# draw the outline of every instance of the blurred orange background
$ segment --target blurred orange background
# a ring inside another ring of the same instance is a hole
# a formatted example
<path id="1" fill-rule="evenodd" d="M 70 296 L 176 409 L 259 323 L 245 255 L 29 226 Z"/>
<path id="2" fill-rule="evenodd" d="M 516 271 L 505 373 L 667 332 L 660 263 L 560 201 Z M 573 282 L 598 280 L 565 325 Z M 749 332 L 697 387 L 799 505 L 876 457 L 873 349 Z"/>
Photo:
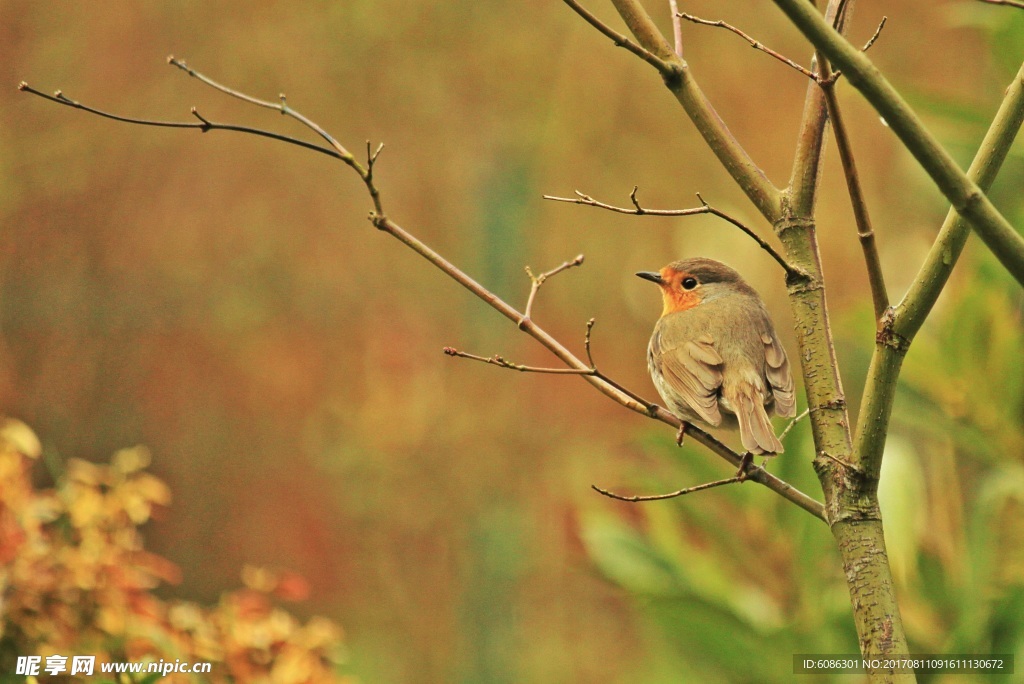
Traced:
<path id="1" fill-rule="evenodd" d="M 356 176 L 338 162 L 276 142 L 223 132 L 204 134 L 122 125 L 16 92 L 18 80 L 126 116 L 187 121 L 192 105 L 206 118 L 309 137 L 294 121 L 225 97 L 163 63 L 168 52 L 227 85 L 268 100 L 285 91 L 289 102 L 358 153 L 366 140 L 386 143 L 376 170 L 388 215 L 515 306 L 522 306 L 529 288 L 524 265 L 539 273 L 583 252 L 586 263 L 547 282 L 536 305 L 535 320 L 580 354 L 586 320 L 595 316 L 594 355 L 603 372 L 653 400 L 644 349 L 660 305 L 655 291 L 632 274 L 689 255 L 717 257 L 739 269 L 766 298 L 792 358 L 797 352 L 780 272 L 752 241 L 716 218 L 636 218 L 541 200 L 580 191 L 623 206 L 634 184 L 645 207 L 695 207 L 695 192 L 774 239 L 649 67 L 599 35 L 559 2 L 185 2 L 49 3 L 3 0 L 0 11 L 0 218 L 0 406 L 38 431 L 50 459 L 105 459 L 118 448 L 145 443 L 174 494 L 174 504 L 146 532 L 148 547 L 181 566 L 184 581 L 162 592 L 211 602 L 247 563 L 292 569 L 310 580 L 311 600 L 296 611 L 327 613 L 345 627 L 353 672 L 368 682 L 673 682 L 680 663 L 699 664 L 718 633 L 719 660 L 704 662 L 703 681 L 743 681 L 729 673 L 730 621 L 689 604 L 675 616 L 710 642 L 675 641 L 651 596 L 666 597 L 600 551 L 607 531 L 688 539 L 681 596 L 693 598 L 713 575 L 735 589 L 760 640 L 787 629 L 781 662 L 823 630 L 837 653 L 857 650 L 839 564 L 826 529 L 755 485 L 640 508 L 604 500 L 589 485 L 649 493 L 726 476 L 729 469 L 694 444 L 676 452 L 670 430 L 620 408 L 576 378 L 515 373 L 442 355 L 444 346 L 536 365 L 557 365 L 533 340 L 365 219 L 371 206 Z M 916 644 L 944 649 L 961 619 L 912 584 L 928 580 L 928 558 L 963 592 L 971 501 L 986 477 L 1022 466 L 1019 342 L 1020 294 L 974 241 L 936 316 L 958 311 L 966 291 L 987 293 L 969 306 L 991 337 L 955 348 L 949 317 L 929 325 L 910 356 L 894 425 L 910 494 L 924 492 L 926 510 L 958 511 L 939 542 L 916 519 L 923 511 L 894 505 L 907 623 Z M 850 35 L 865 42 L 884 13 L 890 22 L 870 55 L 965 167 L 1024 51 L 1021 13 L 971 2 L 860 1 Z M 685 56 L 712 102 L 777 186 L 787 183 L 806 80 L 725 31 L 684 25 Z M 858 94 L 840 89 L 893 297 L 902 296 L 949 206 Z M 865 274 L 835 150 L 830 144 L 818 209 L 820 240 L 847 394 L 855 410 L 874 337 Z M 732 22 L 796 61 L 810 61 L 807 44 L 771 4 L 691 2 L 682 10 Z M 773 469 L 819 499 L 806 425 L 801 425 Z M 1024 165 L 1018 143 L 992 196 L 1017 226 L 1024 225 L 1018 194 Z M 651 14 L 670 33 L 667 3 L 647 2 Z M 997 565 L 1024 585 L 1019 557 Z M 592 10 L 619 27 L 610 4 L 593 1 Z"/>

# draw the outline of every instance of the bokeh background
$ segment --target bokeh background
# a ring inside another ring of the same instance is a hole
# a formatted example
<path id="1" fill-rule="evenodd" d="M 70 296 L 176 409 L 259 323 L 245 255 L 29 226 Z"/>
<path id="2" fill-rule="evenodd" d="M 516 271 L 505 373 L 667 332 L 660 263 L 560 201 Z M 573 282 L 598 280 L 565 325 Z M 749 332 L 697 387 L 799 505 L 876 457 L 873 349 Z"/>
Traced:
<path id="1" fill-rule="evenodd" d="M 541 200 L 576 189 L 622 205 L 635 184 L 646 207 L 693 207 L 697 193 L 771 236 L 649 67 L 594 32 L 560 2 L 108 2 L 0 0 L 0 408 L 40 434 L 47 463 L 35 475 L 41 487 L 69 456 L 105 462 L 116 449 L 144 443 L 175 501 L 145 532 L 147 547 L 181 567 L 182 582 L 160 588 L 161 595 L 211 602 L 250 564 L 293 570 L 308 579 L 311 598 L 293 611 L 328 615 L 345 627 L 349 672 L 366 682 L 789 682 L 792 653 L 857 651 L 839 560 L 824 526 L 765 490 L 748 484 L 643 507 L 608 501 L 588 489 L 592 483 L 636 494 L 665 491 L 728 475 L 726 466 L 692 444 L 676 450 L 670 429 L 623 410 L 576 378 L 520 374 L 442 355 L 443 346 L 545 366 L 554 362 L 535 342 L 365 219 L 370 205 L 355 175 L 336 162 L 280 143 L 222 132 L 201 134 L 116 124 L 15 91 L 20 80 L 123 115 L 187 121 L 193 105 L 207 118 L 305 135 L 295 122 L 225 97 L 163 64 L 170 52 L 221 82 L 270 100 L 279 93 L 355 151 L 368 139 L 387 143 L 377 170 L 388 214 L 507 300 L 521 306 L 530 287 L 523 266 L 543 271 L 584 252 L 587 263 L 546 283 L 535 310 L 538 322 L 580 353 L 585 321 L 595 316 L 594 354 L 603 372 L 652 399 L 644 348 L 659 307 L 656 291 L 631 274 L 688 255 L 706 255 L 732 263 L 764 294 L 793 356 L 792 324 L 778 267 L 748 239 L 715 218 L 635 218 Z M 1020 289 L 973 238 L 948 290 L 908 356 L 882 482 L 888 537 L 908 634 L 916 652 L 1019 652 L 1024 639 L 1024 401 Z M 884 13 L 890 21 L 871 55 L 965 167 L 1024 54 L 1024 12 L 978 3 L 861 0 L 850 35 L 863 43 Z M 776 185 L 786 184 L 806 82 L 725 31 L 686 25 L 685 55 L 716 107 Z M 840 87 L 891 292 L 902 296 L 948 205 L 853 89 Z M 844 385 L 855 413 L 873 341 L 870 301 L 844 186 L 830 145 L 817 214 Z M 733 22 L 797 61 L 809 61 L 808 47 L 772 4 L 692 1 L 683 10 Z M 819 499 L 807 426 L 799 425 L 771 469 Z M 1017 143 L 991 196 L 1016 226 L 1024 226 L 1024 148 Z M 646 4 L 667 32 L 667 2 Z M 593 11 L 617 25 L 611 6 L 594 0 Z"/>

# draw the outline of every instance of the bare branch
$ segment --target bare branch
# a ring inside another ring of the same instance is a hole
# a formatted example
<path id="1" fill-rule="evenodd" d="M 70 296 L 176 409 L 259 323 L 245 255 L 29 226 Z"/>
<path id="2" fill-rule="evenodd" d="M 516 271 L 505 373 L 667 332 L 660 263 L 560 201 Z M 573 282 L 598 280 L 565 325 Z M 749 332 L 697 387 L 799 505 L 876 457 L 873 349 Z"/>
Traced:
<path id="1" fill-rule="evenodd" d="M 670 9 L 672 18 L 673 33 L 674 39 L 674 48 L 677 55 L 681 58 L 683 57 L 682 32 L 681 28 L 680 15 L 677 0 L 669 0 Z"/>
<path id="2" fill-rule="evenodd" d="M 853 154 L 853 150 L 835 91 L 835 81 L 828 79 L 830 66 L 827 60 L 821 60 L 822 87 L 848 190 L 866 267 L 876 322 L 881 320 L 890 303 L 875 238 Z"/>
<path id="3" fill-rule="evenodd" d="M 192 129 L 204 132 L 214 130 L 235 131 L 270 138 L 315 151 L 339 159 L 343 158 L 334 150 L 288 136 L 261 129 L 212 122 L 201 116 L 194 107 L 191 112 L 200 122 L 179 122 L 132 118 L 111 113 L 88 106 L 67 97 L 59 89 L 52 96 L 36 89 L 23 81 L 18 86 L 19 90 L 32 94 L 53 102 L 112 120 L 135 125 L 182 129 Z"/>
<path id="4" fill-rule="evenodd" d="M 879 24 L 874 33 L 871 37 L 861 49 L 862 52 L 867 52 L 873 45 L 879 37 L 887 21 L 887 16 L 883 16 Z"/>
<path id="5" fill-rule="evenodd" d="M 739 476 L 736 476 L 728 478 L 714 481 L 664 494 L 632 496 L 620 495 L 599 487 L 595 485 L 591 485 L 592 489 L 605 496 L 614 499 L 627 502 L 641 502 L 662 500 L 674 498 L 704 490 L 735 483 L 740 483 L 745 480 Z"/>
<path id="6" fill-rule="evenodd" d="M 584 342 L 588 361 L 592 368 L 596 368 L 596 364 L 594 363 L 591 348 L 591 334 L 596 321 L 595 317 L 588 320 Z"/>
<path id="7" fill-rule="evenodd" d="M 512 370 L 524 372 L 547 374 L 576 375 L 597 375 L 596 369 L 554 368 L 528 366 L 511 362 L 498 355 L 487 357 L 480 356 L 461 351 L 451 347 L 444 347 L 443 352 L 449 356 L 470 359 Z"/>
<path id="8" fill-rule="evenodd" d="M 645 48 L 632 41 L 624 35 L 614 30 L 574 0 L 562 0 L 588 23 L 614 42 L 615 46 L 622 47 L 636 55 L 654 67 L 664 75 L 672 73 L 673 67 L 667 62 Z"/>
<path id="9" fill-rule="evenodd" d="M 329 143 L 347 163 L 354 164 L 354 157 L 335 139 L 319 126 L 287 105 L 286 98 L 283 93 L 279 95 L 279 102 L 275 103 L 256 98 L 223 85 L 189 67 L 184 60 L 180 60 L 171 55 L 167 59 L 167 63 L 185 72 L 190 76 L 217 90 L 230 96 L 256 106 L 272 109 L 297 120 Z"/>
<path id="10" fill-rule="evenodd" d="M 734 225 L 756 242 L 764 250 L 789 274 L 799 274 L 803 273 L 794 267 L 774 248 L 745 224 L 725 212 L 711 206 L 697 193 L 701 206 L 687 209 L 649 209 L 641 206 L 636 196 L 638 188 L 635 186 L 629 196 L 634 208 L 616 206 L 602 202 L 578 190 L 574 191 L 576 197 L 562 197 L 543 194 L 543 199 L 598 208 L 618 213 L 640 216 L 672 216 L 677 217 L 710 214 L 722 219 Z"/>
<path id="11" fill-rule="evenodd" d="M 532 282 L 531 289 L 525 309 L 523 317 L 519 324 L 521 330 L 525 322 L 531 319 L 534 302 L 540 288 L 547 279 L 563 271 L 573 267 L 582 265 L 584 259 L 584 255 L 580 254 L 572 260 L 564 263 L 553 269 L 538 276 L 534 275 L 529 266 L 524 267 Z"/>
<path id="12" fill-rule="evenodd" d="M 989 4 L 1002 5 L 1018 8 L 1024 9 L 1024 2 L 1017 0 L 981 0 L 981 1 Z"/>
<path id="13" fill-rule="evenodd" d="M 755 49 L 763 52 L 771 56 L 801 73 L 807 77 L 817 81 L 814 73 L 779 53 L 769 48 L 738 28 L 727 23 L 721 20 L 711 20 L 703 19 L 687 13 L 680 13 L 678 16 L 694 23 L 710 26 L 723 28 L 734 33 L 742 38 L 746 41 Z"/>
<path id="14" fill-rule="evenodd" d="M 794 418 L 778 436 L 780 442 L 784 439 L 797 423 L 808 416 L 811 413 L 812 409 L 808 408 Z"/>

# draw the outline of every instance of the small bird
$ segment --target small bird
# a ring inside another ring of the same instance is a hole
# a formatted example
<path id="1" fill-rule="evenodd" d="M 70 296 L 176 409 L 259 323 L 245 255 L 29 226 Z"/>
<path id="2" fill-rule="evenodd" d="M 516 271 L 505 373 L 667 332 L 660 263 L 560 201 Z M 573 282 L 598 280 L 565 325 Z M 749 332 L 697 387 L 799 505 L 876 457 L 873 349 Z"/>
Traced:
<path id="1" fill-rule="evenodd" d="M 776 415 L 790 417 L 795 415 L 794 383 L 786 353 L 779 340 L 765 305 L 755 290 L 731 267 L 711 259 L 698 257 L 673 262 L 657 272 L 639 272 L 635 275 L 660 285 L 664 309 L 654 329 L 648 348 L 648 366 L 655 386 L 670 411 L 685 422 L 677 438 L 680 444 L 687 422 L 698 421 L 713 427 L 738 428 L 743 448 L 751 454 L 774 454 L 783 452 L 783 445 L 776 436 L 766 409 L 773 407 Z"/>

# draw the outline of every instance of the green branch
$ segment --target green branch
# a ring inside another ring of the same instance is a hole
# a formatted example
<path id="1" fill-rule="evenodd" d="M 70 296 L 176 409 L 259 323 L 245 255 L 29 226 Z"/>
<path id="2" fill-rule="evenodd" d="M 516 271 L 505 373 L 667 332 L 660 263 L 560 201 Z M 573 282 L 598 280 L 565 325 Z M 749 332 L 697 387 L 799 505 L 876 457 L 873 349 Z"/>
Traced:
<path id="1" fill-rule="evenodd" d="M 960 215 L 967 219 L 973 228 L 1018 282 L 1024 284 L 1024 240 L 992 204 L 982 190 L 965 175 L 948 153 L 925 128 L 914 112 L 867 57 L 832 28 L 808 0 L 774 0 L 797 28 L 841 70 L 849 82 L 860 91 L 883 117 L 889 126 L 919 162 Z"/>
<path id="2" fill-rule="evenodd" d="M 861 404 L 861 413 L 856 436 L 856 453 L 863 469 L 877 481 L 900 369 L 906 352 L 944 287 L 970 234 L 968 222 L 951 209 L 917 276 L 900 304 L 889 311 L 879 332 Z M 1024 64 L 1010 85 L 967 175 L 981 187 L 987 190 L 994 180 L 1024 120 Z"/>

